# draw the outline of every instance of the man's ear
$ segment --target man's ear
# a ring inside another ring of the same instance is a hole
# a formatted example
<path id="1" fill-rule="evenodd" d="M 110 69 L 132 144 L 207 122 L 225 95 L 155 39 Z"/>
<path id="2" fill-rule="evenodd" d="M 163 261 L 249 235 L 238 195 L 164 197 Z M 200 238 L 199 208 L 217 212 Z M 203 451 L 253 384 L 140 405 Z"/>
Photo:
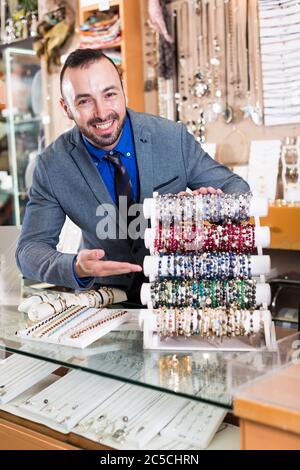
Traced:
<path id="1" fill-rule="evenodd" d="M 63 110 L 65 116 L 69 118 L 70 120 L 74 120 L 72 115 L 70 111 L 68 106 L 63 98 L 60 98 L 60 104 Z"/>

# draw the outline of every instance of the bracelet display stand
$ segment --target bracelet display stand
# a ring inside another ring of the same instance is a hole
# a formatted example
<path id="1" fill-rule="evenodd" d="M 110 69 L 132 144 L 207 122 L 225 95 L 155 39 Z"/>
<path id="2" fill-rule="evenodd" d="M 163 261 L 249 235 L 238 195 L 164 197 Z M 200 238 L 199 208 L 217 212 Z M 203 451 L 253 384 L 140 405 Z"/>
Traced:
<path id="1" fill-rule="evenodd" d="M 256 226 L 255 229 L 255 244 L 256 248 L 260 247 L 262 248 L 266 248 L 270 246 L 270 231 L 269 227 L 263 226 L 264 227 Z M 149 228 L 148 227 L 145 231 L 144 237 L 145 247 L 149 250 L 151 255 L 154 255 L 155 251 L 154 249 L 155 229 Z"/>
<path id="2" fill-rule="evenodd" d="M 271 264 L 270 260 L 270 256 L 266 255 L 259 256 L 257 255 L 252 255 L 250 259 L 252 274 L 254 276 L 265 275 L 269 273 Z M 144 273 L 146 277 L 149 277 L 150 282 L 154 281 L 158 275 L 159 263 L 160 257 L 155 255 L 153 256 L 145 256 L 143 266 Z M 166 255 L 162 257 L 162 276 L 168 276 L 167 265 L 168 256 Z"/>
<path id="3" fill-rule="evenodd" d="M 266 217 L 268 214 L 268 202 L 266 198 L 262 197 L 252 197 L 252 198 L 249 210 L 249 217 Z M 145 198 L 143 205 L 143 212 L 145 219 L 151 219 L 151 227 L 155 227 L 156 215 L 156 208 L 155 199 L 159 193 L 153 193 L 153 198 Z"/>
<path id="4" fill-rule="evenodd" d="M 255 349 L 263 345 L 257 339 L 263 331 L 264 345 L 270 348 L 275 344 L 274 329 L 272 325 L 271 314 L 267 307 L 271 302 L 271 290 L 269 284 L 265 284 L 265 276 L 270 270 L 270 257 L 263 255 L 262 248 L 270 245 L 270 231 L 268 227 L 261 227 L 259 218 L 268 215 L 268 203 L 266 198 L 252 197 L 249 208 L 249 215 L 254 216 L 255 222 L 255 244 L 258 254 L 250 256 L 251 274 L 255 278 L 256 286 L 256 297 L 255 301 L 256 309 L 243 320 L 243 336 L 220 337 L 202 337 L 192 334 L 187 337 L 177 336 L 161 337 L 158 331 L 157 320 L 157 311 L 153 310 L 151 284 L 143 284 L 141 290 L 141 302 L 148 307 L 148 311 L 141 316 L 140 321 L 144 331 L 144 349 L 179 350 L 205 350 L 212 349 L 217 350 L 240 351 Z M 144 262 L 144 274 L 150 278 L 150 282 L 160 282 L 161 278 L 165 276 L 170 280 L 170 273 L 175 271 L 170 268 L 171 258 L 166 252 L 162 257 L 158 256 L 154 249 L 157 219 L 156 208 L 156 192 L 153 199 L 144 199 L 144 216 L 151 219 L 152 227 L 145 230 L 145 245 L 150 251 L 151 256 L 146 256 Z M 170 304 L 164 310 L 173 309 Z M 179 311 L 184 309 L 176 307 Z"/>

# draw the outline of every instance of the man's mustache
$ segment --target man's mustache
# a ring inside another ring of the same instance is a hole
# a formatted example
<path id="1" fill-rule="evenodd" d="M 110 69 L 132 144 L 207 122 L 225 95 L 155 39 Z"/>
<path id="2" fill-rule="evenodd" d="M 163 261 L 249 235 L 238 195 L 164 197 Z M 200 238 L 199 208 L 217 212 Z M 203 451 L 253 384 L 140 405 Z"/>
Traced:
<path id="1" fill-rule="evenodd" d="M 110 114 L 103 119 L 99 118 L 95 118 L 88 121 L 88 125 L 92 125 L 101 124 L 111 120 L 118 120 L 118 118 L 119 118 L 117 114 Z"/>

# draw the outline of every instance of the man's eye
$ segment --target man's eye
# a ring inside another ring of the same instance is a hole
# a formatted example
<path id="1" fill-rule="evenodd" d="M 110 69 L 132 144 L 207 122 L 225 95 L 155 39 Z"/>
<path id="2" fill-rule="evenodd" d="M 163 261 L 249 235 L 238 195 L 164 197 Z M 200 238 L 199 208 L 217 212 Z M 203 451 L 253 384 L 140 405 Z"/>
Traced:
<path id="1" fill-rule="evenodd" d="M 106 97 L 109 98 L 116 96 L 116 93 L 112 92 L 108 93 L 107 92 Z"/>
<path id="2" fill-rule="evenodd" d="M 78 104 L 79 105 L 83 105 L 89 103 L 90 100 L 86 99 L 83 99 L 79 101 Z"/>

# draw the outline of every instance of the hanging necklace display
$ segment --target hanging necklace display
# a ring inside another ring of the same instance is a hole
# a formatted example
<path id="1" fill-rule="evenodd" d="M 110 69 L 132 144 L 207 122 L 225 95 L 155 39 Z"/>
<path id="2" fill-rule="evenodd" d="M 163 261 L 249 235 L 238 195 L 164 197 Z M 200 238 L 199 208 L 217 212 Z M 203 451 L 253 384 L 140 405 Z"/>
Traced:
<path id="1" fill-rule="evenodd" d="M 185 82 L 186 76 L 185 72 L 186 62 L 186 51 L 182 42 L 183 39 L 182 36 L 184 33 L 182 22 L 182 5 L 181 5 L 173 11 L 174 35 L 174 43 L 176 59 L 175 62 L 175 78 L 174 82 L 175 90 L 175 96 L 176 115 L 175 117 L 176 121 L 182 121 L 183 119 L 185 102 L 187 101 L 187 97 L 185 91 Z"/>
<path id="2" fill-rule="evenodd" d="M 250 35 L 250 39 L 248 44 L 250 52 L 250 69 L 252 66 L 252 81 L 254 88 L 253 93 L 253 97 L 255 105 L 252 109 L 251 116 L 252 120 L 254 124 L 259 126 L 263 124 L 263 115 L 262 110 L 260 104 L 260 93 L 259 84 L 260 80 L 259 67 L 260 56 L 258 24 L 257 17 L 258 14 L 255 3 L 250 1 L 249 4 Z"/>
<path id="3" fill-rule="evenodd" d="M 203 4 L 202 0 L 196 0 L 195 12 L 196 14 L 196 45 L 197 43 L 196 52 L 196 61 L 197 63 L 196 70 L 192 84 L 190 90 L 190 94 L 196 98 L 200 98 L 210 93 L 211 78 L 205 79 L 205 73 L 202 61 L 201 62 L 202 55 L 203 33 L 202 28 L 202 24 Z"/>
<path id="4" fill-rule="evenodd" d="M 225 82 L 225 108 L 223 112 L 223 119 L 226 124 L 230 124 L 233 119 L 233 110 L 231 106 L 229 106 L 228 99 L 228 66 L 231 59 L 229 59 L 228 49 L 229 39 L 230 32 L 229 31 L 229 2 L 224 3 L 224 34 L 225 38 L 224 45 L 224 54 L 225 58 L 224 60 L 225 68 L 224 66 L 225 74 L 224 80 Z"/>
<path id="5" fill-rule="evenodd" d="M 239 110 L 243 110 L 245 118 L 249 117 L 257 126 L 263 123 L 261 74 L 260 67 L 260 39 L 258 35 L 257 1 L 241 0 L 175 0 L 169 4 L 173 15 L 173 24 L 175 43 L 176 70 L 173 81 L 173 92 L 177 109 L 175 119 L 184 123 L 199 142 L 203 142 L 205 138 L 205 125 L 216 121 L 221 113 L 224 122 L 228 124 L 241 118 Z M 287 73 L 289 65 L 293 58 L 286 57 L 280 28 L 285 28 L 279 23 L 273 37 L 261 37 L 262 45 L 267 49 L 262 51 L 270 55 L 266 57 L 267 64 L 263 80 L 270 80 L 266 74 L 278 74 Z M 292 26 L 287 23 L 291 36 L 286 35 L 287 49 L 297 51 L 293 44 L 297 43 L 293 34 L 298 22 L 293 22 Z M 272 58 L 277 45 L 282 57 L 278 62 L 276 55 Z M 267 17 L 264 21 L 272 33 Z M 283 9 L 282 18 L 286 19 L 286 13 Z M 272 103 L 268 103 L 270 107 L 269 113 L 272 113 Z M 265 36 L 273 36 L 267 30 Z M 276 16 L 270 15 L 272 21 Z M 295 3 L 293 10 L 298 8 Z M 166 93 L 160 87 L 161 93 Z"/>
<path id="6" fill-rule="evenodd" d="M 218 115 L 222 113 L 222 105 L 221 100 L 222 94 L 220 80 L 220 60 L 219 56 L 220 52 L 220 46 L 216 36 L 213 42 L 210 37 L 211 31 L 210 25 L 212 24 L 210 16 L 210 11 L 211 3 L 207 1 L 205 5 L 205 10 L 204 21 L 206 25 L 206 33 L 207 55 L 207 63 L 211 65 L 212 82 L 212 86 L 214 93 L 214 97 L 215 99 L 212 105 L 212 109 L 215 114 Z M 210 45 L 214 45 L 214 57 L 210 53 Z M 213 15 L 216 15 L 215 10 Z"/>
<path id="7" fill-rule="evenodd" d="M 251 116 L 253 108 L 251 104 L 251 82 L 250 59 L 250 45 L 249 43 L 251 39 L 250 35 L 249 14 L 250 16 L 249 8 L 249 4 L 248 0 L 246 0 L 246 34 L 245 32 L 246 40 L 246 52 L 247 74 L 246 98 L 247 103 L 246 106 L 242 107 L 241 110 L 243 111 L 244 115 L 244 119 L 246 119 Z"/>
<path id="8" fill-rule="evenodd" d="M 180 6 L 177 11 L 176 22 L 177 50 L 177 59 L 178 81 L 178 90 L 179 94 L 178 99 L 178 112 L 180 121 L 186 122 L 188 118 L 187 117 L 187 112 L 189 83 L 191 79 L 187 75 L 186 71 L 189 69 L 190 59 L 189 43 L 186 29 L 183 24 L 187 24 L 189 16 L 189 10 L 187 2 L 185 0 Z"/>
<path id="9" fill-rule="evenodd" d="M 249 63 L 248 62 L 248 45 L 247 41 L 248 27 L 248 0 L 239 0 L 237 8 L 238 8 L 237 13 L 238 20 L 237 21 L 237 37 L 238 61 L 240 64 L 240 80 L 241 80 L 239 93 L 239 97 L 244 99 L 247 95 L 248 87 L 249 86 L 248 81 L 249 77 L 248 70 Z"/>

